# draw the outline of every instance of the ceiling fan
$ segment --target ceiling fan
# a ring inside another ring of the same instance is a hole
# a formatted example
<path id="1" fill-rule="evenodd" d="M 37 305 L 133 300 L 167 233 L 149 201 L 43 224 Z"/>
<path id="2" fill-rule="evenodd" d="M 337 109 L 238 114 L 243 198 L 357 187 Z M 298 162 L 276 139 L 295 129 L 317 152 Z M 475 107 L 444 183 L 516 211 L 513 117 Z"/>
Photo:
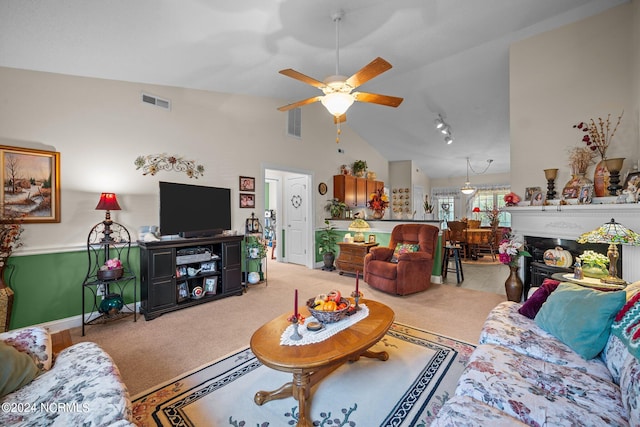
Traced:
<path id="1" fill-rule="evenodd" d="M 320 101 L 334 117 L 334 122 L 338 124 L 346 120 L 346 112 L 354 101 L 373 103 L 393 107 L 398 107 L 404 98 L 361 92 L 351 92 L 356 88 L 393 67 L 391 64 L 379 57 L 375 59 L 350 77 L 340 76 L 339 69 L 339 24 L 345 13 L 341 10 L 332 14 L 332 18 L 336 25 L 336 74 L 328 77 L 323 81 L 317 80 L 292 69 L 283 69 L 279 73 L 320 89 L 324 94 L 289 104 L 278 108 L 281 112 Z"/>

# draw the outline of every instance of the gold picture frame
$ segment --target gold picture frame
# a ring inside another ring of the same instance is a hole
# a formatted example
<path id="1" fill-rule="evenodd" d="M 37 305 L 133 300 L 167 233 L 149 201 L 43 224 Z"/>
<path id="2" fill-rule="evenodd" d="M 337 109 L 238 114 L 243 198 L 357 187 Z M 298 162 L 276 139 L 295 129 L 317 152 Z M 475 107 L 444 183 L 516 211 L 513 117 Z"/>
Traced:
<path id="1" fill-rule="evenodd" d="M 56 152 L 0 145 L 0 163 L 2 167 L 2 173 L 0 177 L 0 204 L 4 209 L 3 215 L 8 216 L 19 215 L 25 223 L 60 223 L 60 153 Z"/>

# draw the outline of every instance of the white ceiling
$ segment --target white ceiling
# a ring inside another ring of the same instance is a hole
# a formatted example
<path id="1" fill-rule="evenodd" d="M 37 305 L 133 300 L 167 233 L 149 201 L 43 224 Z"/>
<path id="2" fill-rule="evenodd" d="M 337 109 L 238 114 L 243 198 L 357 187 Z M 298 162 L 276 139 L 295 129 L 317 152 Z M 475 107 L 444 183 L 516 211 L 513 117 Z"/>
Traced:
<path id="1" fill-rule="evenodd" d="M 404 97 L 404 101 L 397 109 L 356 102 L 348 111 L 348 125 L 390 161 L 412 159 L 430 178 L 464 177 L 468 155 L 475 170 L 485 169 L 487 159 L 495 159 L 487 173 L 509 172 L 509 92 L 508 51 L 510 43 L 576 21 L 626 2 L 622 0 L 210 0 L 0 0 L 0 66 L 110 79 L 279 98 L 283 104 L 322 94 L 317 89 L 277 73 L 287 67 L 319 80 L 336 73 L 335 25 L 330 15 L 340 9 L 346 13 L 340 25 L 340 73 L 349 76 L 380 55 L 394 67 L 358 88 L 362 91 Z M 447 146 L 432 124 L 439 113 L 452 126 L 454 143 Z M 334 124 L 327 112 L 327 127 Z"/>

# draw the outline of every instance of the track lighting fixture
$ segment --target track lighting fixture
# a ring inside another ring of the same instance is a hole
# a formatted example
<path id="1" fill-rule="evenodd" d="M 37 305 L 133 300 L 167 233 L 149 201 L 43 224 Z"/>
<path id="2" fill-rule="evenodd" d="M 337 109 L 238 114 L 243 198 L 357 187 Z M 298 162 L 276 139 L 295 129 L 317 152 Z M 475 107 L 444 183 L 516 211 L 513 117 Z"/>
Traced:
<path id="1" fill-rule="evenodd" d="M 452 143 L 453 142 L 453 138 L 451 136 L 451 126 L 444 121 L 441 114 L 439 114 L 437 118 L 434 120 L 435 128 L 441 132 L 445 136 L 444 140 L 448 145 Z"/>

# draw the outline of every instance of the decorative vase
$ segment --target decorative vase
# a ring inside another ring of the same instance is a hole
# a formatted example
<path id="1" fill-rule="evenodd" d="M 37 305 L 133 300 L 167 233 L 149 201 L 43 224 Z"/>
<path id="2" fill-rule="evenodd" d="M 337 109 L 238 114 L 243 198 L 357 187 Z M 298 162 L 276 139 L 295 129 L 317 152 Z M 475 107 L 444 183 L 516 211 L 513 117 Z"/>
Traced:
<path id="1" fill-rule="evenodd" d="M 565 199 L 578 198 L 581 187 L 587 185 L 594 184 L 591 180 L 585 177 L 585 172 L 580 172 L 573 175 L 571 179 L 565 186 L 562 192 Z"/>
<path id="2" fill-rule="evenodd" d="M 123 306 L 123 300 L 120 294 L 114 293 L 110 293 L 104 297 L 100 304 L 98 312 L 111 316 L 115 315 L 119 313 Z"/>
<path id="3" fill-rule="evenodd" d="M 522 301 L 523 284 L 518 274 L 519 266 L 509 266 L 510 270 L 510 274 L 505 282 L 505 289 L 507 297 L 509 301 L 520 302 Z"/>
<path id="4" fill-rule="evenodd" d="M 604 197 L 609 195 L 607 188 L 609 185 L 609 172 L 606 166 L 606 160 L 603 159 L 596 165 L 594 175 L 594 197 Z"/>
<path id="5" fill-rule="evenodd" d="M 424 216 L 424 220 L 430 221 L 434 220 L 434 214 L 432 213 L 427 213 L 425 212 Z"/>
<path id="6" fill-rule="evenodd" d="M 250 272 L 248 275 L 248 282 L 251 284 L 255 284 L 259 283 L 260 279 L 260 276 L 258 272 Z"/>
<path id="7" fill-rule="evenodd" d="M 11 318 L 12 309 L 14 298 L 14 293 L 12 289 L 5 284 L 4 279 L 4 272 L 6 264 L 6 258 L 0 268 L 0 332 L 6 332 L 9 330 L 9 326 Z"/>
<path id="8" fill-rule="evenodd" d="M 586 278 L 587 277 L 599 279 L 600 278 L 605 277 L 608 275 L 608 271 L 598 266 L 594 266 L 584 265 L 582 266 L 583 274 Z"/>
<path id="9" fill-rule="evenodd" d="M 382 219 L 384 215 L 384 210 L 374 210 L 373 213 L 373 218 L 376 219 Z"/>

